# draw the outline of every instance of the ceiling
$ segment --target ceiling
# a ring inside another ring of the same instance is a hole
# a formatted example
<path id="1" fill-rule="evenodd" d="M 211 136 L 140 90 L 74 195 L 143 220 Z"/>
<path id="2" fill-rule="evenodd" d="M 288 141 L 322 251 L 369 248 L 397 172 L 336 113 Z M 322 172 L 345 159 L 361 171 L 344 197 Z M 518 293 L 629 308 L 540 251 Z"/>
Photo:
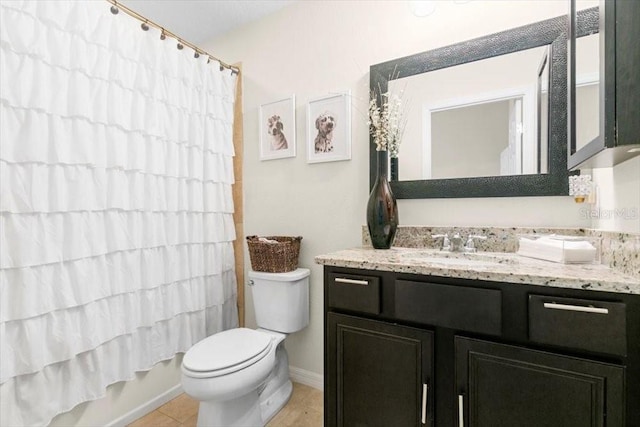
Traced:
<path id="1" fill-rule="evenodd" d="M 203 43 L 236 28 L 275 12 L 283 7 L 292 3 L 296 0 L 119 0 L 119 2 L 178 36 L 188 42 L 195 44 Z"/>

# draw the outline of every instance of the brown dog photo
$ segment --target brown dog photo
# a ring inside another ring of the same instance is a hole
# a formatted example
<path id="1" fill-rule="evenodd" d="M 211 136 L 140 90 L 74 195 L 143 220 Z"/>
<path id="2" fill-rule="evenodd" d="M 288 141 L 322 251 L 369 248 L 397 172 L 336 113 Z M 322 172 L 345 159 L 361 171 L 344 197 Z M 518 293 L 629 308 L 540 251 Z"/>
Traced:
<path id="1" fill-rule="evenodd" d="M 271 136 L 270 147 L 272 151 L 281 150 L 286 150 L 288 146 L 287 140 L 283 132 L 284 128 L 284 125 L 279 115 L 271 115 L 267 120 L 267 133 Z"/>

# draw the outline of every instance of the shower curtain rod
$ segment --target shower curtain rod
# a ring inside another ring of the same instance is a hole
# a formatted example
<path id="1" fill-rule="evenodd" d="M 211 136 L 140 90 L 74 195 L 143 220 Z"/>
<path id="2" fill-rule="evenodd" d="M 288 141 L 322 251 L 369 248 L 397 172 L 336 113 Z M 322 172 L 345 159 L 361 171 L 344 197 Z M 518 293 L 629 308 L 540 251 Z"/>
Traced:
<path id="1" fill-rule="evenodd" d="M 220 62 L 221 70 L 224 68 L 230 69 L 235 74 L 239 74 L 239 68 L 228 64 L 224 62 L 205 51 L 199 48 L 193 44 L 179 37 L 158 24 L 139 14 L 116 0 L 106 0 L 113 5 L 111 9 L 112 13 L 117 14 L 120 9 L 127 14 L 137 19 L 142 22 L 142 28 L 146 31 L 148 27 L 145 30 L 144 25 L 152 26 L 161 30 L 162 35 L 171 37 L 177 40 L 179 44 L 179 49 L 182 49 L 181 45 L 186 45 L 196 52 L 195 56 L 196 58 L 200 55 L 205 55 L 214 60 Z"/>

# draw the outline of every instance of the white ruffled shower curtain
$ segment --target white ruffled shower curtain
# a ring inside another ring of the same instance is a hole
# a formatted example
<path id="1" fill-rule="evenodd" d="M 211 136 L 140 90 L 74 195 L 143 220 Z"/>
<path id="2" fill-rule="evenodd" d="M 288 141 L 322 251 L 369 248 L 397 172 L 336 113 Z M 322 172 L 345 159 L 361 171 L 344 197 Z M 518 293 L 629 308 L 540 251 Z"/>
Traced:
<path id="1" fill-rule="evenodd" d="M 236 76 L 203 55 L 195 60 L 192 49 L 177 50 L 175 39 L 160 40 L 159 30 L 141 31 L 139 22 L 123 13 L 114 16 L 107 1 L 1 1 L 0 13 L 0 426 L 47 425 L 54 416 L 84 401 L 103 397 L 109 384 L 134 378 L 136 371 L 147 370 L 215 332 L 237 326 L 236 289 L 233 246 L 235 236 L 232 193 L 233 173 L 232 121 Z"/>

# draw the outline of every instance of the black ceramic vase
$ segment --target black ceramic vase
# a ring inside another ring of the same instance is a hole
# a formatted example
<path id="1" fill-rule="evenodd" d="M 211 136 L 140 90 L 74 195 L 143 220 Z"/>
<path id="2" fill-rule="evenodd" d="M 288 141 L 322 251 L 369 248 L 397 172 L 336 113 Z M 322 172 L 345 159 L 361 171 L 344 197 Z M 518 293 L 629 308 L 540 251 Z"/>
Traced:
<path id="1" fill-rule="evenodd" d="M 394 240 L 398 224 L 398 213 L 396 200 L 392 192 L 388 179 L 388 162 L 387 151 L 377 151 L 377 177 L 370 194 L 367 206 L 367 224 L 372 244 L 375 249 L 389 249 Z"/>
<path id="2" fill-rule="evenodd" d="M 398 158 L 396 157 L 394 158 L 390 158 L 389 161 L 391 165 L 390 172 L 391 177 L 391 181 L 397 181 L 398 179 Z"/>

